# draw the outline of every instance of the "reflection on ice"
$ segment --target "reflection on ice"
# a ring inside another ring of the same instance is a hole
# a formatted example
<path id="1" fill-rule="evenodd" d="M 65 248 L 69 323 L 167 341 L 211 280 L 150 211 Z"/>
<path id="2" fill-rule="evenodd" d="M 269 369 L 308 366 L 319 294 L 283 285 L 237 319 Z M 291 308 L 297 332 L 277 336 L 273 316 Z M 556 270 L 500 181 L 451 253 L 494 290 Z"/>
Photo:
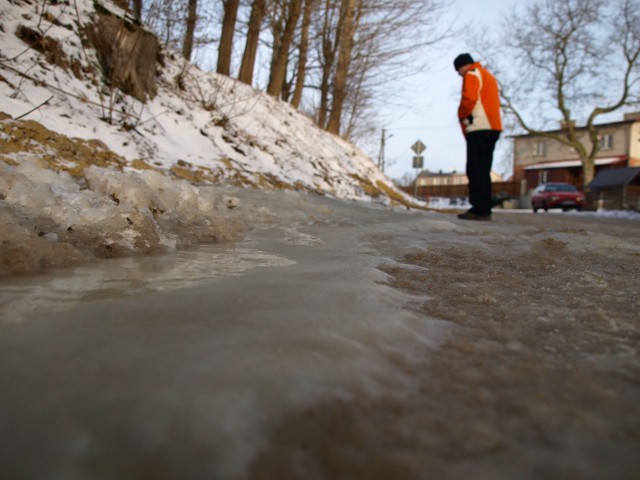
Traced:
<path id="1" fill-rule="evenodd" d="M 0 283 L 0 322 L 5 323 L 18 323 L 37 311 L 63 311 L 81 302 L 193 287 L 204 282 L 221 278 L 241 275 L 255 268 L 269 266 L 286 266 L 296 263 L 283 256 L 249 248 L 220 245 L 206 245 L 193 250 L 177 252 L 158 256 L 143 256 L 101 261 L 100 269 L 93 264 L 41 276 L 6 279 Z"/>
<path id="2" fill-rule="evenodd" d="M 282 228 L 285 234 L 284 238 L 284 242 L 291 245 L 306 246 L 322 245 L 324 242 L 319 238 L 315 236 L 307 234 L 298 230 L 291 228 Z"/>

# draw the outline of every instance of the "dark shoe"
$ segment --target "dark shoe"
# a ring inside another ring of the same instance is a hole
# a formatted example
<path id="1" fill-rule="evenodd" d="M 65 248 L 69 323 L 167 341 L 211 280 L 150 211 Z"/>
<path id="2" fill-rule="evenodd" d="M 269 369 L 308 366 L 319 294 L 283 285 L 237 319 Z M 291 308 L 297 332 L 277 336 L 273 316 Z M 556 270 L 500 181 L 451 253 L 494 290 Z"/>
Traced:
<path id="1" fill-rule="evenodd" d="M 486 221 L 490 221 L 491 219 L 491 214 L 483 215 L 479 215 L 474 213 L 470 211 L 468 211 L 457 215 L 457 218 L 465 220 Z"/>

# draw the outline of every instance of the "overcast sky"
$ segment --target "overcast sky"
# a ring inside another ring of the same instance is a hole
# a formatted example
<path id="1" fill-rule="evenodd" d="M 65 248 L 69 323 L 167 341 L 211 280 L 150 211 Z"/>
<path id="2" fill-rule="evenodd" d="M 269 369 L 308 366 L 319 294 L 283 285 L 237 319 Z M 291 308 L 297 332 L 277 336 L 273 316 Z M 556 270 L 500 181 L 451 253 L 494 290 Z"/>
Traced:
<path id="1" fill-rule="evenodd" d="M 465 142 L 458 125 L 456 116 L 461 84 L 461 80 L 453 68 L 453 59 L 460 53 L 466 52 L 471 53 L 474 59 L 483 63 L 482 53 L 475 50 L 464 38 L 452 40 L 433 65 L 433 70 L 412 79 L 411 88 L 406 90 L 407 104 L 412 104 L 415 108 L 392 107 L 387 113 L 391 119 L 387 124 L 387 139 L 385 153 L 387 164 L 386 173 L 392 178 L 398 178 L 407 172 L 415 174 L 412 164 L 413 153 L 410 147 L 419 139 L 428 147 L 424 154 L 424 169 L 449 172 L 453 170 L 465 171 Z M 491 29 L 499 26 L 502 17 L 516 6 L 518 0 L 493 0 L 486 2 L 475 0 L 454 0 L 450 13 L 462 23 L 473 22 L 483 28 Z M 500 173 L 505 173 L 501 166 L 507 141 L 501 140 L 497 146 L 501 147 L 494 158 L 494 169 Z"/>

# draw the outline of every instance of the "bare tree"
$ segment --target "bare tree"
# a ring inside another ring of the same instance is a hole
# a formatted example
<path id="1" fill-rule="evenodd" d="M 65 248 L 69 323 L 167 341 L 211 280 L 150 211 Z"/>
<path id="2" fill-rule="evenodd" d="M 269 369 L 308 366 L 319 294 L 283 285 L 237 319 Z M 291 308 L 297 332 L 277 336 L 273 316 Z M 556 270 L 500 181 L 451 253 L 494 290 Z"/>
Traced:
<path id="1" fill-rule="evenodd" d="M 320 73 L 319 92 L 319 104 L 317 110 L 317 125 L 322 128 L 326 128 L 326 120 L 328 115 L 330 102 L 330 88 L 336 55 L 338 42 L 338 38 L 339 22 L 340 14 L 339 3 L 335 0 L 323 0 L 322 10 L 319 19 L 317 42 L 317 55 Z"/>
<path id="2" fill-rule="evenodd" d="M 141 0 L 142 23 L 155 34 L 164 48 L 181 53 L 188 61 L 192 61 L 199 51 L 213 43 L 217 44 L 219 31 L 214 31 L 210 26 L 220 22 L 221 14 L 220 2 L 206 2 L 194 0 Z"/>
<path id="3" fill-rule="evenodd" d="M 309 33 L 311 21 L 311 17 L 313 10 L 315 0 L 305 0 L 300 41 L 298 49 L 298 61 L 295 87 L 291 103 L 294 108 L 299 108 L 302 97 L 306 75 L 308 57 L 309 39 Z"/>
<path id="4" fill-rule="evenodd" d="M 357 0 L 342 0 L 340 29 L 338 33 L 339 52 L 333 89 L 333 101 L 331 111 L 327 125 L 327 130 L 332 133 L 339 134 L 342 115 L 342 111 L 346 94 L 346 89 L 352 52 L 353 43 L 356 27 L 356 12 Z"/>
<path id="5" fill-rule="evenodd" d="M 197 0 L 188 0 L 188 12 L 186 24 L 186 29 L 182 52 L 185 59 L 190 60 L 193 48 L 195 30 L 196 26 L 197 18 Z"/>
<path id="6" fill-rule="evenodd" d="M 324 0 L 313 21 L 315 34 L 312 38 L 315 65 L 310 65 L 309 70 L 311 77 L 307 83 L 314 85 L 317 90 L 316 122 L 323 128 L 328 128 L 327 118 L 334 110 L 333 129 L 337 121 L 340 125 L 340 134 L 350 140 L 371 134 L 376 116 L 372 113 L 382 105 L 389 105 L 397 95 L 403 80 L 427 68 L 433 47 L 453 33 L 451 24 L 442 20 L 448 6 L 447 0 L 357 0 L 354 15 L 354 33 L 344 89 L 340 94 L 340 81 L 336 84 L 337 66 L 340 48 L 345 48 L 336 32 L 342 31 L 345 18 L 341 11 L 342 0 Z M 334 108 L 337 84 L 339 95 L 345 94 L 341 108 Z M 340 109 L 342 118 L 338 121 L 337 114 Z"/>
<path id="7" fill-rule="evenodd" d="M 551 139 L 575 150 L 582 161 L 585 187 L 593 179 L 595 159 L 599 149 L 598 135 L 595 121 L 601 116 L 639 102 L 640 6 L 638 0 L 539 0 L 528 6 L 522 14 L 514 12 L 503 26 L 504 44 L 508 49 L 499 56 L 510 60 L 511 77 L 506 69 L 501 76 L 503 100 L 506 112 L 515 116 L 520 126 L 530 134 Z M 550 120 L 560 121 L 563 128 L 552 131 L 545 127 Z"/>
<path id="8" fill-rule="evenodd" d="M 217 67 L 216 71 L 221 74 L 228 75 L 230 74 L 230 69 L 234 34 L 239 5 L 239 0 L 224 0 L 224 13 L 218 53 Z"/>
<path id="9" fill-rule="evenodd" d="M 144 24 L 154 32 L 163 46 L 176 51 L 181 51 L 183 46 L 184 38 L 184 31 L 187 8 L 186 0 L 153 0 L 148 2 L 141 2 L 143 20 Z"/>
<path id="10" fill-rule="evenodd" d="M 251 85 L 253 80 L 254 71 L 260 33 L 262 23 L 265 12 L 265 0 L 253 0 L 246 38 L 245 47 L 239 74 L 239 80 L 244 83 Z"/>
<path id="11" fill-rule="evenodd" d="M 400 178 L 394 179 L 394 183 L 399 186 L 402 187 L 409 187 L 413 185 L 415 181 L 416 177 L 416 174 L 414 173 L 409 172 L 405 172 Z"/>
<path id="12" fill-rule="evenodd" d="M 142 12 L 143 0 L 132 0 L 132 9 L 134 17 L 138 22 L 142 22 Z"/>
<path id="13" fill-rule="evenodd" d="M 166 47 L 181 51 L 189 58 L 203 44 L 219 39 L 216 71 L 228 75 L 231 68 L 234 38 L 247 34 L 238 79 L 250 85 L 257 73 L 262 78 L 269 77 L 267 91 L 272 95 L 289 101 L 298 109 L 304 103 L 304 109 L 315 118 L 320 128 L 327 128 L 350 139 L 371 131 L 376 117 L 372 112 L 383 103 L 388 105 L 394 89 L 389 85 L 424 68 L 425 49 L 446 37 L 449 28 L 440 21 L 449 0 L 231 0 L 197 3 L 197 23 L 191 24 L 190 8 L 197 0 L 145 0 L 143 9 L 154 22 L 152 27 Z M 258 54 L 261 49 L 272 51 L 268 71 L 256 71 Z M 267 17 L 270 22 L 270 34 L 260 43 L 261 27 Z M 210 25 L 218 21 L 222 26 L 220 30 L 212 30 Z M 188 29 L 193 24 L 193 33 Z"/>
<path id="14" fill-rule="evenodd" d="M 273 96 L 277 97 L 281 94 L 289 60 L 289 53 L 290 49 L 301 12 L 302 0 L 288 0 L 282 4 L 281 12 L 281 16 L 275 20 L 276 26 L 274 29 L 274 43 L 273 47 L 271 69 L 267 93 Z"/>
<path id="15" fill-rule="evenodd" d="M 366 0 L 358 7 L 361 12 L 350 70 L 348 92 L 345 104 L 342 135 L 352 140 L 366 136 L 372 131 L 374 115 L 370 114 L 379 106 L 392 104 L 397 99 L 396 92 L 404 91 L 402 78 L 410 79 L 415 73 L 427 70 L 436 46 L 456 31 L 443 18 L 449 3 L 439 0 Z"/>

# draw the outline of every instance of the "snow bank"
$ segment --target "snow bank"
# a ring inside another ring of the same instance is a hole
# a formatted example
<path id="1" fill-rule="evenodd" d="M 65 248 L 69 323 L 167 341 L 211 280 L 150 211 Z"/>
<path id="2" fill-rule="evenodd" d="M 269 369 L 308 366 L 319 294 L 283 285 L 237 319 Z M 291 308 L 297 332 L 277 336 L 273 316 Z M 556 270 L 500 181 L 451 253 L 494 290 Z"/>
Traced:
<path id="1" fill-rule="evenodd" d="M 296 222 L 321 217 L 323 213 L 299 208 L 304 197 L 296 192 L 311 192 L 344 199 L 372 201 L 381 205 L 412 204 L 412 200 L 394 187 L 370 158 L 353 145 L 316 127 L 311 120 L 287 104 L 228 77 L 204 72 L 170 52 L 163 52 L 163 63 L 157 65 L 158 95 L 143 103 L 103 84 L 96 53 L 81 32 L 95 23 L 96 11 L 92 0 L 77 0 L 71 9 L 65 2 L 45 4 L 21 2 L 4 3 L 0 20 L 0 228 L 0 274 L 36 271 L 49 266 L 67 265 L 97 257 L 109 257 L 174 250 L 194 244 L 236 239 L 248 222 L 278 224 L 286 218 Z M 259 201 L 244 206 L 232 192 L 239 187 L 292 192 L 278 196 L 283 207 L 269 209 Z M 31 31 L 44 41 L 28 45 L 17 36 L 18 31 Z M 113 3 L 105 0 L 100 7 L 122 18 L 125 13 Z M 52 61 L 45 46 L 54 46 L 57 61 Z"/>
<path id="2" fill-rule="evenodd" d="M 77 0 L 70 9 L 64 2 L 47 4 L 44 15 L 39 4 L 5 2 L 0 20 L 0 42 L 3 47 L 0 56 L 0 86 L 1 112 L 17 117 L 29 112 L 27 118 L 38 122 L 49 130 L 87 141 L 100 141 L 103 146 L 121 158 L 126 168 L 144 166 L 172 172 L 197 183 L 210 182 L 266 189 L 287 188 L 327 194 L 335 197 L 353 199 L 376 196 L 389 203 L 391 196 L 403 203 L 411 202 L 410 198 L 395 188 L 369 157 L 353 145 L 316 127 L 310 119 L 287 104 L 247 85 L 225 76 L 201 71 L 194 65 L 186 64 L 180 55 L 164 50 L 162 65 L 157 65 L 158 95 L 144 103 L 103 85 L 95 50 L 89 45 L 82 46 L 82 30 L 90 27 L 97 16 L 92 0 Z M 14 32 L 23 27 L 38 32 L 60 48 L 56 51 L 65 61 L 78 67 L 74 70 L 50 63 L 45 52 L 27 46 Z M 101 6 L 115 16 L 124 17 L 124 12 L 112 2 L 104 1 Z M 145 195 L 136 185 L 134 195 Z"/>

